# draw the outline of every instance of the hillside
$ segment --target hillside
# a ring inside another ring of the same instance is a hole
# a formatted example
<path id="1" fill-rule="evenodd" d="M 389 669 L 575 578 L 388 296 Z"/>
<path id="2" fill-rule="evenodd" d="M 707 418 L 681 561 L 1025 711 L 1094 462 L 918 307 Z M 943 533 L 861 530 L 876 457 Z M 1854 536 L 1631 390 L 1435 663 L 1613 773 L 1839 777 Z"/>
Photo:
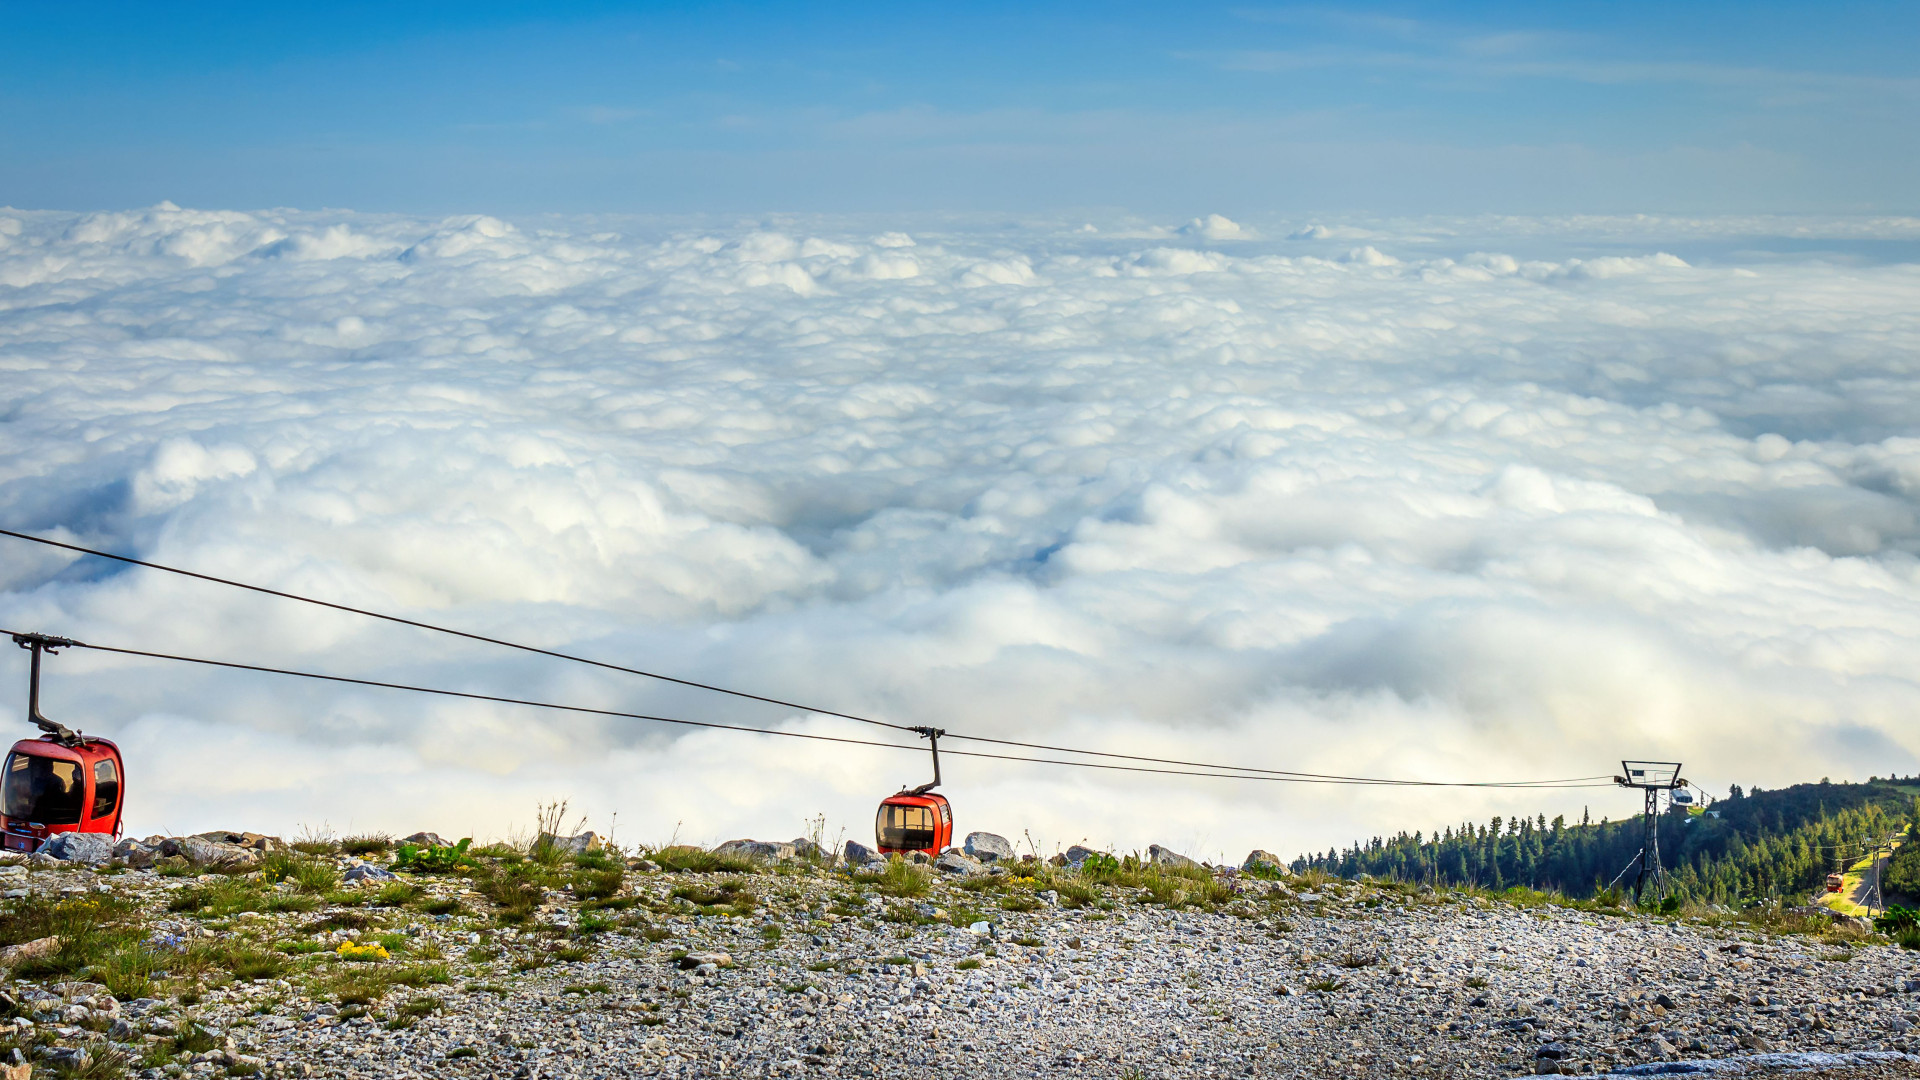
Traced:
<path id="1" fill-rule="evenodd" d="M 1919 986 L 1911 955 L 1854 926 L 1788 916 L 1671 918 L 1390 882 L 1340 881 L 1315 872 L 1270 879 L 1188 865 L 989 863 L 943 857 L 946 872 L 901 862 L 856 868 L 824 854 L 759 861 L 686 847 L 644 852 L 445 847 L 399 859 L 371 842 L 280 844 L 235 833 L 255 846 L 170 837 L 147 869 L 38 856 L 6 868 L 0 964 L 11 968 L 0 1006 L 13 1019 L 0 1051 L 56 1077 L 252 1076 L 398 1080 L 422 1077 L 1158 1077 L 1484 1076 L 1658 1069 L 1737 1057 L 1741 1074 L 1817 1063 L 1822 1077 L 1920 1076 L 1908 1037 Z"/>
<path id="2" fill-rule="evenodd" d="M 1871 841 L 1913 824 L 1920 781 L 1874 779 L 1864 783 L 1809 783 L 1771 791 L 1733 792 L 1734 797 L 1713 803 L 1712 813 L 1690 813 L 1676 806 L 1659 822 L 1661 859 L 1672 875 L 1673 893 L 1685 901 L 1729 906 L 1756 899 L 1793 899 L 1818 891 L 1837 854 L 1858 853 Z M 1446 828 L 1438 837 L 1404 833 L 1359 843 L 1345 850 L 1303 856 L 1293 865 L 1349 876 L 1365 872 L 1378 877 L 1499 889 L 1520 885 L 1588 898 L 1604 888 L 1633 860 L 1642 843 L 1642 819 L 1575 823 L 1539 816 Z"/>

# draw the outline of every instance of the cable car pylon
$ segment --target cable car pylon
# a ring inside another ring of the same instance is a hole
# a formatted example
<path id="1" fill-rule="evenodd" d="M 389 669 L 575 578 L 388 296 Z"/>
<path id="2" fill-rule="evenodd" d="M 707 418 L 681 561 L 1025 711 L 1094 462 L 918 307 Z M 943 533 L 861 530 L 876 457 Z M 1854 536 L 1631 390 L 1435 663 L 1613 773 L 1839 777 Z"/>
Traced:
<path id="1" fill-rule="evenodd" d="M 1688 786 L 1688 782 L 1679 775 L 1683 763 L 1668 762 L 1626 761 L 1622 760 L 1622 774 L 1613 778 L 1619 786 L 1643 790 L 1645 798 L 1643 845 L 1638 856 L 1639 870 L 1632 888 L 1636 903 L 1643 903 L 1649 890 L 1657 900 L 1664 894 L 1668 877 L 1661 863 L 1658 842 L 1659 797 L 1661 792 L 1669 792 Z"/>

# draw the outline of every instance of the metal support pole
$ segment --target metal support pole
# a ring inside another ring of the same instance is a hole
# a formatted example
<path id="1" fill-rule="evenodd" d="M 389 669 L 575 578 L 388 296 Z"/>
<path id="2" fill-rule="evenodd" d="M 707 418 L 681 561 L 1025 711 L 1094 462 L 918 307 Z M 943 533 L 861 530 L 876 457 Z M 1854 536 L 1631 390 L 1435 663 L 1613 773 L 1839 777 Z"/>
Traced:
<path id="1" fill-rule="evenodd" d="M 75 644 L 71 639 L 31 633 L 13 635 L 14 643 L 31 652 L 28 719 L 63 745 L 71 747 L 81 745 L 81 737 L 69 728 L 42 715 L 39 708 L 41 665 L 42 652 L 50 653 Z"/>
<path id="2" fill-rule="evenodd" d="M 933 765 L 934 777 L 931 782 L 912 789 L 907 793 L 915 795 L 923 795 L 942 783 L 938 753 L 938 738 L 946 733 L 943 729 L 928 727 L 914 727 L 914 731 L 929 739 Z"/>

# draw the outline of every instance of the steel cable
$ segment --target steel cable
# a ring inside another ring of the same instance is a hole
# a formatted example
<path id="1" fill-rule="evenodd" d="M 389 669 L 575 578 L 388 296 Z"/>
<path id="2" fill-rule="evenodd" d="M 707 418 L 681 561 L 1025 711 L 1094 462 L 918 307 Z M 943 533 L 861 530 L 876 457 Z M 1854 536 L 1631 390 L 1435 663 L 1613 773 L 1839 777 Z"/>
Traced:
<path id="1" fill-rule="evenodd" d="M 795 738 L 823 742 L 920 752 L 925 748 L 915 744 L 901 744 L 622 711 L 331 674 L 71 641 L 65 646 L 113 654 L 361 686 L 663 724 Z M 1317 778 L 1230 771 L 1201 771 L 1029 757 L 951 749 L 949 755 L 1023 763 L 1218 779 L 1365 786 L 1470 787 L 1600 787 L 1613 785 L 1572 783 L 1553 785 L 1534 782 L 1506 785 L 1481 783 L 1477 784 L 1361 778 Z M 0 634 L 11 635 L 16 631 L 0 630 Z"/>
<path id="2" fill-rule="evenodd" d="M 918 733 L 918 728 L 833 710 L 557 651 L 212 575 L 0 527 L 0 535 L 87 555 L 420 629 L 726 695 L 905 732 Z M 1524 787 L 1607 786 L 1588 782 L 1612 779 L 1607 775 L 1537 781 L 1464 782 L 1406 781 L 1201 762 L 1059 746 L 946 731 L 941 738 L 1055 753 L 1062 753 L 1196 769 L 1346 783 L 1457 787 Z M 978 757 L 994 757 L 984 753 L 973 753 Z"/>

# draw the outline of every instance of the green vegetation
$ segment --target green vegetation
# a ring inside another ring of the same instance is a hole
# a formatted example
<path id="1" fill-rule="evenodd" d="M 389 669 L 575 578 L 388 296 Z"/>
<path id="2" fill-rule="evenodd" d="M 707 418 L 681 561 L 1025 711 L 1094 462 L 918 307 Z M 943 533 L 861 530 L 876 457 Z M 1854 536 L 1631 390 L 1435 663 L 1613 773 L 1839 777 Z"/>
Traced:
<path id="1" fill-rule="evenodd" d="M 344 838 L 339 843 L 339 849 L 343 854 L 363 857 L 368 855 L 383 854 L 392 848 L 392 838 L 383 834 L 370 834 Z"/>
<path id="2" fill-rule="evenodd" d="M 582 900 L 603 900 L 612 898 L 620 889 L 624 880 L 623 870 L 612 868 L 582 868 L 575 871 L 571 883 L 574 894 Z"/>
<path id="3" fill-rule="evenodd" d="M 909 862 L 897 856 L 893 856 L 886 861 L 879 871 L 864 870 L 853 876 L 856 882 L 876 886 L 884 895 L 900 898 L 925 896 L 931 887 L 931 874 L 924 868 Z"/>
<path id="4" fill-rule="evenodd" d="M 671 871 L 689 871 L 699 873 L 753 873 L 759 868 L 752 860 L 741 857 L 717 855 L 697 847 L 682 845 L 675 845 L 647 853 L 646 857 L 664 869 Z"/>
<path id="5" fill-rule="evenodd" d="M 374 892 L 367 902 L 376 907 L 398 907 L 407 905 L 420 896 L 423 890 L 420 886 L 402 882 L 394 882 L 384 885 Z"/>
<path id="6" fill-rule="evenodd" d="M 741 878 L 728 878 L 712 884 L 700 883 L 677 885 L 671 891 L 671 897 L 694 905 L 705 914 L 718 914 L 744 916 L 749 915 L 758 902 L 747 881 Z"/>
<path id="7" fill-rule="evenodd" d="M 471 838 L 464 838 L 452 845 L 426 845 L 402 844 L 393 865 L 393 870 L 419 873 L 451 873 L 476 865 L 474 858 L 469 852 L 472 842 Z"/>
<path id="8" fill-rule="evenodd" d="M 1920 950 L 1920 911 L 1896 905 L 1874 920 L 1875 928 L 1893 938 L 1902 948 Z"/>
<path id="9" fill-rule="evenodd" d="M 1881 889 L 1890 898 L 1899 897 L 1920 904 L 1920 841 L 1920 823 L 1909 827 L 1905 840 L 1895 851 L 1882 872 Z"/>
<path id="10" fill-rule="evenodd" d="M 525 923 L 544 898 L 544 888 L 539 879 L 542 870 L 537 864 L 525 862 L 510 863 L 503 860 L 477 869 L 471 874 L 475 889 L 498 908 L 497 918 L 504 924 Z"/>
<path id="11" fill-rule="evenodd" d="M 1817 890 L 1833 867 L 1832 852 L 1859 848 L 1913 823 L 1920 781 L 1875 780 L 1860 784 L 1832 783 L 1803 784 L 1776 791 L 1741 793 L 1712 805 L 1717 817 L 1676 807 L 1659 820 L 1661 850 L 1679 906 L 1689 902 L 1734 905 L 1773 899 L 1797 900 Z M 1579 898 L 1595 896 L 1629 864 L 1641 846 L 1643 824 L 1638 815 L 1619 821 L 1569 823 L 1540 816 L 1447 828 L 1439 838 L 1405 833 L 1298 859 L 1295 870 L 1314 870 L 1350 878 L 1362 873 L 1399 880 L 1502 890 L 1517 884 Z M 1902 864 L 1920 883 L 1920 846 L 1913 851 Z"/>

